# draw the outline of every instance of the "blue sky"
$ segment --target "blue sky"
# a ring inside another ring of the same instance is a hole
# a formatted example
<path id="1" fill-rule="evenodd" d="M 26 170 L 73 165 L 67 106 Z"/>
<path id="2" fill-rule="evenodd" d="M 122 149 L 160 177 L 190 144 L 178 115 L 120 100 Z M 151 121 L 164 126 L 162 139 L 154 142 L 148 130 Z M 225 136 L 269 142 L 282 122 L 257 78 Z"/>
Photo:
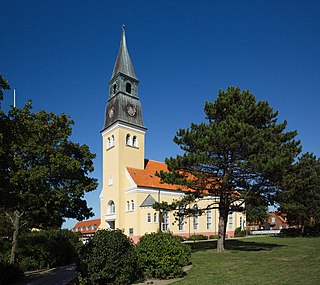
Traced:
<path id="1" fill-rule="evenodd" d="M 279 111 L 279 121 L 288 120 L 288 130 L 298 129 L 304 152 L 314 152 L 319 158 L 320 152 L 319 112 L 320 100 L 320 1 L 190 1 L 186 0 L 158 1 L 34 1 L 0 0 L 0 25 L 1 29 L 0 60 L 0 70 L 9 81 L 10 85 L 17 89 L 17 107 L 22 107 L 28 99 L 32 99 L 35 112 L 41 109 L 59 114 L 66 113 L 75 121 L 72 140 L 89 146 L 92 152 L 96 153 L 94 177 L 99 179 L 99 188 L 85 197 L 92 208 L 99 217 L 99 195 L 101 190 L 102 162 L 101 130 L 104 122 L 104 111 L 108 96 L 108 85 L 119 48 L 122 23 L 126 25 L 127 46 L 139 81 L 139 93 L 142 104 L 144 122 L 147 129 L 145 157 L 163 162 L 167 156 L 175 156 L 180 150 L 171 140 L 178 129 L 188 127 L 191 122 L 199 123 L 205 120 L 203 110 L 205 101 L 214 101 L 219 89 L 235 86 L 251 91 L 259 100 L 267 100 L 274 109 Z M 6 92 L 3 107 L 6 111 L 13 102 L 12 92 Z M 71 228 L 75 221 L 69 221 L 64 225 Z"/>

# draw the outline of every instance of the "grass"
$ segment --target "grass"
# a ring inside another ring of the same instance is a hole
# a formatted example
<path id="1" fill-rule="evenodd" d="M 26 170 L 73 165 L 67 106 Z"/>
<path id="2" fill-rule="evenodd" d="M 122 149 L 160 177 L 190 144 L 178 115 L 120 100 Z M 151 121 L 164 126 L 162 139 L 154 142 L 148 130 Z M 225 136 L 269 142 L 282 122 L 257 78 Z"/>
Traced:
<path id="1" fill-rule="evenodd" d="M 216 241 L 204 241 L 191 244 L 193 250 L 192 257 L 193 268 L 188 272 L 187 276 L 184 280 L 174 283 L 176 285 L 190 285 L 230 284 L 234 285 L 251 284 L 257 284 L 261 285 L 266 284 L 288 285 L 301 284 L 307 285 L 320 284 L 320 238 L 293 238 L 273 237 L 270 236 L 266 237 L 254 237 L 230 240 L 226 240 L 226 250 L 223 254 L 215 252 L 216 245 Z"/>

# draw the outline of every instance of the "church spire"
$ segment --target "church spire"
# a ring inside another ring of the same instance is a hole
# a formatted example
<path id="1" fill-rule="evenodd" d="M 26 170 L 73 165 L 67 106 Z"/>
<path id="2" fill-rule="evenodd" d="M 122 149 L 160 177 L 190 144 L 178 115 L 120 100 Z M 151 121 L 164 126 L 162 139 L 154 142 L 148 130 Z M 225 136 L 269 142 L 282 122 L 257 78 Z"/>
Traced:
<path id="1" fill-rule="evenodd" d="M 139 97 L 138 90 L 139 81 L 136 77 L 126 44 L 125 32 L 125 28 L 123 24 L 122 29 L 122 35 L 118 54 L 111 78 L 109 82 L 109 96 L 106 111 L 104 130 L 116 123 L 121 123 L 131 127 L 138 128 L 145 131 L 142 116 L 142 109 Z"/>
<path id="2" fill-rule="evenodd" d="M 115 77 L 118 73 L 122 73 L 123 74 L 131 77 L 135 79 L 137 79 L 135 74 L 131 60 L 129 54 L 126 44 L 125 30 L 125 26 L 123 23 L 122 28 L 122 33 L 119 51 L 118 54 L 114 67 L 113 71 L 112 76 L 111 78 Z"/>

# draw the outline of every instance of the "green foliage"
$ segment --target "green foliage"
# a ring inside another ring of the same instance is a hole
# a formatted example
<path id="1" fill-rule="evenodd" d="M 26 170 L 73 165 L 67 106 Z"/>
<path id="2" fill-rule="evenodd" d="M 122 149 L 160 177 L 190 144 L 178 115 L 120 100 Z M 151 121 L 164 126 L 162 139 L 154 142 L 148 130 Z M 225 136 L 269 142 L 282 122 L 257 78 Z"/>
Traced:
<path id="1" fill-rule="evenodd" d="M 211 235 L 210 234 L 209 239 L 218 239 L 218 235 Z"/>
<path id="2" fill-rule="evenodd" d="M 80 272 L 83 283 L 92 284 L 129 284 L 141 278 L 142 274 L 138 264 L 137 256 L 134 245 L 131 239 L 126 236 L 121 230 L 99 230 L 89 242 L 81 249 L 78 265 L 78 271 Z"/>
<path id="3" fill-rule="evenodd" d="M 1 73 L 0 74 L 0 111 L 1 109 L 1 102 L 3 99 L 3 91 L 6 90 L 10 90 L 10 87 L 7 80 L 5 79 Z"/>
<path id="4" fill-rule="evenodd" d="M 183 276 L 183 266 L 187 265 L 190 261 L 191 251 L 187 245 L 181 243 L 179 239 L 170 233 L 160 232 L 147 234 L 142 237 L 137 245 L 137 249 L 139 262 L 146 276 L 150 277 L 166 279 Z"/>
<path id="5" fill-rule="evenodd" d="M 77 254 L 77 249 L 81 243 L 78 238 L 77 235 L 70 231 L 66 230 L 47 230 L 49 231 L 30 232 L 20 236 L 19 241 L 20 246 L 17 252 L 17 261 L 23 270 L 34 270 L 46 268 L 50 268 L 69 264 L 75 261 Z"/>
<path id="6" fill-rule="evenodd" d="M 10 264 L 2 260 L 0 260 L 0 284 L 3 285 L 11 283 L 22 279 L 24 275 L 22 270 L 16 265 Z"/>
<path id="7" fill-rule="evenodd" d="M 64 218 L 75 218 L 80 220 L 92 216 L 91 210 L 83 199 L 84 193 L 92 191 L 97 187 L 96 179 L 89 178 L 88 174 L 93 171 L 93 164 L 92 160 L 95 156 L 86 145 L 79 145 L 69 140 L 72 130 L 73 121 L 65 114 L 59 115 L 42 111 L 32 113 L 32 105 L 29 101 L 22 109 L 16 108 L 10 109 L 7 115 L 2 112 L 0 116 L 0 133 L 3 137 L 0 152 L 0 193 L 2 198 L 0 204 L 12 212 L 17 210 L 25 215 L 31 227 L 44 228 L 61 226 Z"/>
<path id="8" fill-rule="evenodd" d="M 309 223 L 320 223 L 320 159 L 317 159 L 315 155 L 305 152 L 293 166 L 290 171 L 286 176 L 282 185 L 283 191 L 279 194 L 278 199 L 280 206 L 280 210 L 287 215 L 288 222 L 292 225 L 301 225 L 302 228 Z"/>
<path id="9" fill-rule="evenodd" d="M 198 234 L 194 234 L 196 235 L 191 235 L 190 238 L 189 236 L 187 240 L 191 241 L 202 240 L 208 240 L 208 236 L 206 235 Z"/>
<path id="10" fill-rule="evenodd" d="M 83 198 L 85 193 L 92 191 L 97 187 L 97 180 L 88 176 L 94 169 L 92 160 L 95 156 L 86 145 L 80 145 L 69 140 L 74 122 L 66 114 L 58 115 L 41 111 L 33 114 L 31 100 L 21 109 L 12 107 L 7 114 L 0 111 L 0 207 L 5 209 L 7 213 L 15 215 L 12 220 L 13 228 L 13 236 L 11 262 L 15 262 L 16 242 L 22 222 L 30 229 L 34 227 L 39 229 L 60 228 L 65 218 L 74 218 L 78 220 L 91 217 L 93 213 Z"/>
<path id="11" fill-rule="evenodd" d="M 184 153 L 173 158 L 167 158 L 166 162 L 170 172 L 162 172 L 158 174 L 162 182 L 180 185 L 194 190 L 196 196 L 206 193 L 219 197 L 219 212 L 220 218 L 218 246 L 218 251 L 223 251 L 222 245 L 226 232 L 227 215 L 233 211 L 242 211 L 240 204 L 250 199 L 259 199 L 271 203 L 277 193 L 284 174 L 290 166 L 300 151 L 300 142 L 295 140 L 297 132 L 293 131 L 285 132 L 287 122 L 277 123 L 277 115 L 265 100 L 257 102 L 255 97 L 248 91 L 241 91 L 240 88 L 229 87 L 226 91 L 219 90 L 218 98 L 213 102 L 206 102 L 204 110 L 208 123 L 196 124 L 192 123 L 189 128 L 179 130 L 174 138 L 174 142 L 178 144 Z M 235 188 L 240 195 L 234 195 Z"/>
<path id="12" fill-rule="evenodd" d="M 239 227 L 235 229 L 234 236 L 237 237 L 244 237 L 246 235 L 246 231 L 245 230 L 241 230 L 241 228 Z"/>

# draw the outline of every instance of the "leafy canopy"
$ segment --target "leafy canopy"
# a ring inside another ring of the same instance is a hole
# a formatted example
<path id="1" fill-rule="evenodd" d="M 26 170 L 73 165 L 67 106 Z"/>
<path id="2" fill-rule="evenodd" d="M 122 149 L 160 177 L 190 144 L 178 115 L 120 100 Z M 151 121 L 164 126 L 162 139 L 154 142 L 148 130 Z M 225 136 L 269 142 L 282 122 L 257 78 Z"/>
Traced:
<path id="1" fill-rule="evenodd" d="M 42 111 L 32 113 L 32 104 L 30 100 L 22 109 L 14 108 L 10 109 L 7 115 L 0 111 L 0 194 L 2 198 L 0 204 L 9 212 L 19 211 L 28 222 L 30 227 L 44 228 L 49 227 L 60 227 L 65 218 L 74 218 L 80 220 L 92 216 L 91 208 L 88 208 L 83 194 L 94 190 L 97 186 L 96 179 L 91 178 L 87 175 L 94 170 L 92 160 L 95 156 L 86 145 L 80 145 L 69 140 L 74 122 L 65 114 L 59 115 Z"/>

